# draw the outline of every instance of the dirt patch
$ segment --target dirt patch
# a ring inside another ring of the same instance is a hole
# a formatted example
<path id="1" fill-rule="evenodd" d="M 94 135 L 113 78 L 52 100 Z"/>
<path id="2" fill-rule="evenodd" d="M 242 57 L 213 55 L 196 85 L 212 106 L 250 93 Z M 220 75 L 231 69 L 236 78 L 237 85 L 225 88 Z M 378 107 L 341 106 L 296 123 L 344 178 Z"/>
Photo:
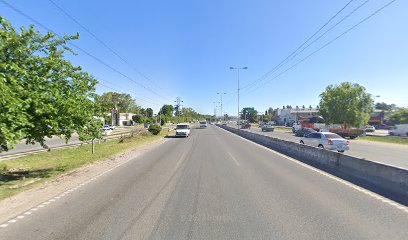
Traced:
<path id="1" fill-rule="evenodd" d="M 138 146 L 126 152 L 118 154 L 116 156 L 107 158 L 103 160 L 97 161 L 91 164 L 88 164 L 63 174 L 54 180 L 47 182 L 36 187 L 0 201 L 0 224 L 32 208 L 37 205 L 74 187 L 122 163 L 141 156 L 160 145 L 168 140 L 163 138 L 155 141 Z"/>

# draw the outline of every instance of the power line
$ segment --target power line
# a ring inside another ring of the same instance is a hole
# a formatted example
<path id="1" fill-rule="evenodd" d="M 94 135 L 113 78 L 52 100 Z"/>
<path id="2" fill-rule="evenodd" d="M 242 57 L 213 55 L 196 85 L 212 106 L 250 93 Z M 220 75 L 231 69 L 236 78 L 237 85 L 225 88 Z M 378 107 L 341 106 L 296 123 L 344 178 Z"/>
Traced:
<path id="1" fill-rule="evenodd" d="M 371 18 L 389 6 L 397 0 L 392 0 L 384 5 L 380 8 L 375 11 L 368 16 L 357 23 L 339 35 L 322 46 L 302 59 L 297 62 L 282 72 L 275 76 L 271 79 L 265 82 L 261 85 L 254 89 L 250 92 L 248 92 L 248 94 L 255 91 L 256 90 L 273 80 L 279 77 L 283 74 L 287 72 L 295 67 L 310 57 L 331 44 L 351 31 L 355 28 Z"/>
<path id="2" fill-rule="evenodd" d="M 324 24 L 313 34 L 305 41 L 295 50 L 284 59 L 277 65 L 272 68 L 271 70 L 266 73 L 260 78 L 249 84 L 243 87 L 243 89 L 244 89 L 248 88 L 257 83 L 263 80 L 280 68 L 282 66 L 288 62 L 288 59 L 298 52 L 298 50 L 302 48 L 308 42 L 314 37 L 325 27 L 334 19 L 346 8 L 355 0 L 351 0 L 346 4 L 335 14 Z"/>
<path id="3" fill-rule="evenodd" d="M 144 102 L 158 106 L 162 106 L 159 104 L 154 102 L 148 101 L 142 98 L 136 96 L 132 96 L 137 100 L 138 98 L 140 101 L 144 101 Z M 126 94 L 125 92 L 118 90 L 102 83 L 99 83 L 100 85 L 112 90 L 116 92 L 123 93 L 121 94 Z"/>
<path id="4" fill-rule="evenodd" d="M 371 0 L 366 0 L 351 11 L 350 13 L 345 16 L 331 27 L 324 32 L 312 41 L 310 42 L 299 51 L 294 54 L 287 60 L 285 64 L 291 61 L 301 53 L 313 44 L 319 40 L 336 27 L 343 22 L 357 11 Z M 248 91 L 257 84 L 258 83 L 256 83 L 246 89 Z M 259 83 L 261 82 L 265 79 L 262 79 L 257 82 Z"/>
<path id="5" fill-rule="evenodd" d="M 163 91 L 164 91 L 162 88 L 149 78 L 142 73 L 135 67 L 124 58 L 97 36 L 86 27 L 77 20 L 63 8 L 57 4 L 52 0 L 48 1 L 52 4 L 71 20 L 78 25 L 88 33 L 96 40 L 107 49 L 116 56 L 123 62 L 130 67 L 141 76 Z M 163 98 L 169 101 L 171 101 L 169 99 L 163 96 L 160 96 Z"/>
<path id="6" fill-rule="evenodd" d="M 75 44 L 70 42 L 67 43 L 71 45 L 90 57 L 108 68 L 122 76 L 138 85 L 143 88 L 159 96 L 157 93 L 134 80 L 120 71 L 114 68 L 102 60 L 93 55 Z M 4 0 L 0 0 L 2 3 L 26 18 L 35 23 L 49 32 L 53 33 L 57 36 L 62 38 L 62 36 L 61 36 L 43 24 L 33 18 L 19 9 L 13 6 Z"/>

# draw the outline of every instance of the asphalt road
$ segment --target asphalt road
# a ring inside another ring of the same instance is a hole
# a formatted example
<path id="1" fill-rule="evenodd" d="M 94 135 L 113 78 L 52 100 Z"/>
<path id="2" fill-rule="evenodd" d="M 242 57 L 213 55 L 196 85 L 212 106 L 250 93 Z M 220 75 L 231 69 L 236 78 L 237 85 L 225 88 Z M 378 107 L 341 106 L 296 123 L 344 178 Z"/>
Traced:
<path id="1" fill-rule="evenodd" d="M 0 239 L 70 239 L 265 239 L 408 239 L 408 209 L 394 206 L 387 199 L 378 199 L 366 192 L 357 190 L 344 183 L 246 140 L 213 126 L 206 129 L 193 129 L 190 138 L 171 138 L 148 154 L 134 159 L 112 170 L 55 201 L 50 201 L 30 214 L 22 214 L 18 221 L 0 229 Z"/>
<path id="2" fill-rule="evenodd" d="M 354 156 L 378 162 L 403 168 L 408 169 L 408 146 L 406 145 L 385 143 L 374 142 L 358 140 L 350 140 L 350 150 L 345 152 L 345 154 Z M 251 128 L 247 130 L 256 133 L 278 138 L 289 141 L 298 142 L 300 141 L 300 137 L 296 137 L 291 131 L 281 131 L 277 130 L 273 132 L 262 132 L 260 128 Z M 233 125 L 230 126 L 234 127 Z"/>

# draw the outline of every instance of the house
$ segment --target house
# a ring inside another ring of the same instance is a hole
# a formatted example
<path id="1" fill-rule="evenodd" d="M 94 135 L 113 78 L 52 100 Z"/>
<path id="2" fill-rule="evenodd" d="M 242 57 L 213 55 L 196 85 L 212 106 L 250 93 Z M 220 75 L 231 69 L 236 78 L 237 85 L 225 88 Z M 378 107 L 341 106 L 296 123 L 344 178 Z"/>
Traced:
<path id="1" fill-rule="evenodd" d="M 135 114 L 131 113 L 119 113 L 118 116 L 119 117 L 118 122 L 118 126 L 132 126 L 133 124 L 132 116 Z"/>

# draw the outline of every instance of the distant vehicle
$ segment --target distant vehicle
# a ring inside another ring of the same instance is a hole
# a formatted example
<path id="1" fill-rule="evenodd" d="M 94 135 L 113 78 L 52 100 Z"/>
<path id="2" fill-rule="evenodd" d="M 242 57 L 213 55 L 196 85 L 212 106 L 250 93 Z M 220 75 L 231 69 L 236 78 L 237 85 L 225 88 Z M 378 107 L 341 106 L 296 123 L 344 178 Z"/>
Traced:
<path id="1" fill-rule="evenodd" d="M 396 136 L 408 136 L 408 124 L 399 124 L 397 125 L 396 125 L 389 130 L 389 135 Z"/>
<path id="2" fill-rule="evenodd" d="M 266 124 L 262 126 L 261 129 L 262 132 L 273 132 L 274 130 L 274 126 L 269 124 Z"/>
<path id="3" fill-rule="evenodd" d="M 240 127 L 242 129 L 250 129 L 251 125 L 248 123 L 242 123 Z"/>
<path id="4" fill-rule="evenodd" d="M 366 126 L 365 129 L 366 132 L 375 132 L 376 128 L 373 126 Z"/>
<path id="5" fill-rule="evenodd" d="M 302 137 L 303 137 L 311 133 L 313 133 L 317 132 L 316 130 L 309 128 L 303 128 L 299 129 L 299 130 L 295 132 L 295 136 Z"/>
<path id="6" fill-rule="evenodd" d="M 354 139 L 360 136 L 361 136 L 365 135 L 365 131 L 364 129 L 352 128 L 329 128 L 329 132 L 335 133 L 341 136 L 342 137 L 347 137 L 351 139 Z"/>
<path id="7" fill-rule="evenodd" d="M 111 130 L 113 130 L 117 127 L 114 125 L 111 124 L 107 125 Z"/>
<path id="8" fill-rule="evenodd" d="M 205 121 L 201 121 L 200 124 L 201 129 L 202 128 L 206 128 L 207 126 L 207 122 Z"/>
<path id="9" fill-rule="evenodd" d="M 295 123 L 297 122 L 293 123 L 292 128 L 292 132 L 295 133 L 302 128 L 301 124 L 299 123 Z"/>
<path id="10" fill-rule="evenodd" d="M 185 123 L 181 124 L 177 124 L 176 127 L 176 136 L 180 136 L 189 137 L 190 133 L 190 125 Z"/>
<path id="11" fill-rule="evenodd" d="M 300 143 L 318 147 L 325 149 L 331 150 L 335 150 L 339 152 L 343 152 L 347 150 L 349 150 L 349 145 L 348 141 L 337 134 L 329 132 L 315 132 L 301 138 Z"/>
<path id="12" fill-rule="evenodd" d="M 222 122 L 222 124 L 220 125 L 226 126 L 228 124 L 226 122 Z"/>
<path id="13" fill-rule="evenodd" d="M 110 130 L 112 130 L 109 125 L 104 125 L 101 129 L 105 131 Z"/>
<path id="14" fill-rule="evenodd" d="M 379 124 L 374 126 L 375 128 L 375 129 L 379 130 L 380 129 L 385 130 L 389 130 L 393 128 L 393 126 L 391 126 L 384 124 Z"/>

